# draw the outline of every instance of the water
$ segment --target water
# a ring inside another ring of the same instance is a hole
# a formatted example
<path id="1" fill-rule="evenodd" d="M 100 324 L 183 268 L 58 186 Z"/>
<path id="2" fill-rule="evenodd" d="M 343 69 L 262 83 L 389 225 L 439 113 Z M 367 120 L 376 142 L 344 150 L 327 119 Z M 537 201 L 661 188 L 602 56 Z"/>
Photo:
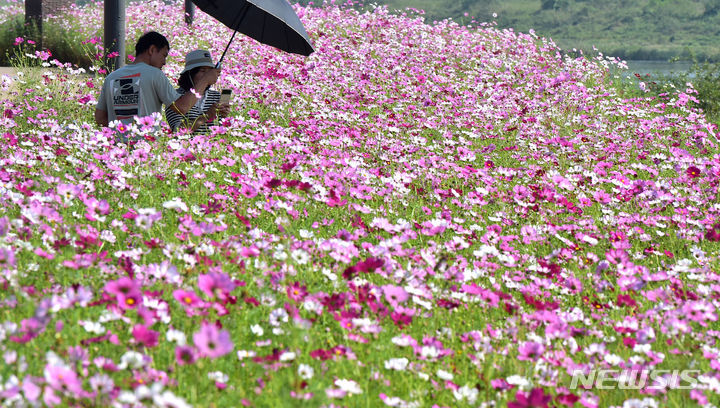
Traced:
<path id="1" fill-rule="evenodd" d="M 688 61 L 680 61 L 674 62 L 651 60 L 628 60 L 627 63 L 629 69 L 626 72 L 630 74 L 636 73 L 644 76 L 646 74 L 654 75 L 658 74 L 663 75 L 668 75 L 672 73 L 679 73 L 686 72 L 692 67 L 692 62 Z"/>

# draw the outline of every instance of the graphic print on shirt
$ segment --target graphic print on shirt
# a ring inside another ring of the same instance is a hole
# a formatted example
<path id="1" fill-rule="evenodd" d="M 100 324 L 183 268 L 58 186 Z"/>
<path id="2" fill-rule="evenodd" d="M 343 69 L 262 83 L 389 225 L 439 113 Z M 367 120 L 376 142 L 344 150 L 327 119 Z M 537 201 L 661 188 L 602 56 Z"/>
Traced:
<path id="1" fill-rule="evenodd" d="M 114 81 L 112 90 L 113 100 L 113 108 L 118 120 L 132 119 L 134 115 L 137 116 L 140 110 L 141 98 L 141 92 L 140 81 L 141 73 L 119 78 Z"/>

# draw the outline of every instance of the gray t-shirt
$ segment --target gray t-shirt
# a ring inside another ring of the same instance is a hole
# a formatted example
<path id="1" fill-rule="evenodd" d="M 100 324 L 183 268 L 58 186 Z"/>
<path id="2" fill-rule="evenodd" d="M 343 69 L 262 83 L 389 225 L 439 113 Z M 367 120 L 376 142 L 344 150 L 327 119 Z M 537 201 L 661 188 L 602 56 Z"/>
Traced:
<path id="1" fill-rule="evenodd" d="M 162 105 L 169 106 L 180 97 L 168 79 L 161 70 L 144 63 L 136 63 L 122 67 L 108 75 L 104 83 L 98 100 L 97 109 L 107 111 L 109 121 L 119 120 L 126 124 L 132 123 L 135 116 L 143 117 L 148 116 L 155 112 L 162 112 Z"/>

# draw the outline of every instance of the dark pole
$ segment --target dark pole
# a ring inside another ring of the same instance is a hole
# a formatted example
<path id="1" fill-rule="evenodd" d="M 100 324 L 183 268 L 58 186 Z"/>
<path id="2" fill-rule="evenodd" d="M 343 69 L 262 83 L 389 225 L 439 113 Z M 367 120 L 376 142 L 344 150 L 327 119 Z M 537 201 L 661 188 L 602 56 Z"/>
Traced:
<path id="1" fill-rule="evenodd" d="M 125 22 L 126 18 L 125 11 L 125 0 L 104 0 L 104 47 L 107 54 L 117 52 L 117 56 L 107 60 L 111 71 L 124 66 L 125 60 Z"/>
<path id="2" fill-rule="evenodd" d="M 36 41 L 38 50 L 42 48 L 42 1 L 42 0 L 25 0 L 25 21 L 27 26 L 37 29 L 37 31 L 32 33 L 38 37 L 32 39 Z"/>
<path id="3" fill-rule="evenodd" d="M 191 25 L 193 23 L 194 17 L 194 5 L 191 0 L 185 0 L 185 21 L 187 25 Z"/>

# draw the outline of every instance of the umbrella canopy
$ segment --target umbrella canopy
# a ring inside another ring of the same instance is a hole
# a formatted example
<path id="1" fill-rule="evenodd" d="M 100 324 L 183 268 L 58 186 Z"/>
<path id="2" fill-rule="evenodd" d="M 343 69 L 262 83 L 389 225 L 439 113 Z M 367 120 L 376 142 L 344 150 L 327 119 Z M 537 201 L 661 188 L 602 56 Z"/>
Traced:
<path id="1" fill-rule="evenodd" d="M 261 42 L 287 52 L 294 53 L 307 56 L 314 51 L 306 31 L 301 21 L 287 0 L 192 0 L 201 10 L 210 15 L 228 27 L 235 30 L 231 42 L 237 32 L 242 33 Z M 220 60 L 221 62 L 227 50 L 227 46 Z"/>

